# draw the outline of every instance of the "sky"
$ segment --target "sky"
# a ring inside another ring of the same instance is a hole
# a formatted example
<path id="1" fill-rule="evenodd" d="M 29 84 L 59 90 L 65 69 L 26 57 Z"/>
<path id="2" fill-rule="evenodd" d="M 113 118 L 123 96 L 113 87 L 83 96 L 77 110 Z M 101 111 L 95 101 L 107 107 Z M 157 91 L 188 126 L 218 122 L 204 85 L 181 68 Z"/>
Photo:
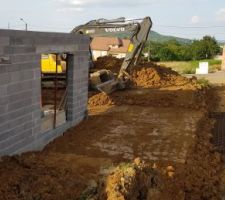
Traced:
<path id="1" fill-rule="evenodd" d="M 112 19 L 121 17 L 125 17 L 129 19 L 142 18 L 146 16 L 150 16 L 153 22 L 153 30 L 165 35 L 171 35 L 185 38 L 196 39 L 202 38 L 205 35 L 215 36 L 219 40 L 225 40 L 225 0 L 128 0 L 46 0 L 38 0 L 34 1 L 30 0 L 0 0 L 0 28 L 4 28 L 17 29 L 21 30 L 25 28 L 24 23 L 21 18 L 28 23 L 28 30 L 62 32 L 69 32 L 75 27 L 81 24 L 87 23 L 88 21 L 101 18 Z"/>

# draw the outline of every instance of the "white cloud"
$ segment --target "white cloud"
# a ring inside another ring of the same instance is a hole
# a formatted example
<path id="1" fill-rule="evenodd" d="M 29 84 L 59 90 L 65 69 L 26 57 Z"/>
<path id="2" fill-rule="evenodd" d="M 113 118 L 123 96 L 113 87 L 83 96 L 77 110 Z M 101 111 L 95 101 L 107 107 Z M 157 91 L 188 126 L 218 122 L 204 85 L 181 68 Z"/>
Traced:
<path id="1" fill-rule="evenodd" d="M 222 8 L 216 12 L 217 20 L 220 21 L 225 22 L 225 8 Z"/>
<path id="2" fill-rule="evenodd" d="M 116 0 L 52 0 L 57 3 L 59 9 L 58 10 L 58 11 L 62 11 L 71 10 L 81 11 L 86 8 L 103 7 L 103 8 L 108 7 L 133 7 L 138 6 L 149 5 L 153 3 L 156 3 L 162 1 L 166 1 L 164 0 L 139 0 L 138 2 L 135 0 L 126 1 Z"/>
<path id="3" fill-rule="evenodd" d="M 192 16 L 191 21 L 192 24 L 198 24 L 200 21 L 200 17 L 198 16 Z"/>
<path id="4" fill-rule="evenodd" d="M 56 9 L 57 12 L 61 12 L 74 11 L 80 12 L 83 11 L 83 8 L 79 7 L 73 7 L 75 8 L 71 7 L 73 8 L 60 8 Z"/>

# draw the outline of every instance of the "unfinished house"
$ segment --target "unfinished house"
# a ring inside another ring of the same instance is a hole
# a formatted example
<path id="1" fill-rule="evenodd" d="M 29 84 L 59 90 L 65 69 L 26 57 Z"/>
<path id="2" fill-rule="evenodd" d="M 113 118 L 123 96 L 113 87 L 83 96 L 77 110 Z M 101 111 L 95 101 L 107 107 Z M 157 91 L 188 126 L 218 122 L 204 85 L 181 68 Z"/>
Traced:
<path id="1" fill-rule="evenodd" d="M 94 37 L 91 43 L 91 48 L 93 60 L 97 60 L 97 58 L 110 55 L 115 57 L 118 58 L 124 58 L 126 55 L 129 47 L 130 41 L 129 39 L 122 39 L 115 37 Z"/>
<path id="2" fill-rule="evenodd" d="M 8 30 L 0 30 L 0 156 L 16 154 L 32 150 L 39 150 L 55 138 L 63 134 L 64 131 L 71 127 L 76 125 L 86 117 L 87 113 L 88 89 L 89 59 L 89 46 L 90 40 L 88 36 L 60 33 L 52 33 L 32 32 Z M 42 67 L 48 65 L 49 71 Z"/>

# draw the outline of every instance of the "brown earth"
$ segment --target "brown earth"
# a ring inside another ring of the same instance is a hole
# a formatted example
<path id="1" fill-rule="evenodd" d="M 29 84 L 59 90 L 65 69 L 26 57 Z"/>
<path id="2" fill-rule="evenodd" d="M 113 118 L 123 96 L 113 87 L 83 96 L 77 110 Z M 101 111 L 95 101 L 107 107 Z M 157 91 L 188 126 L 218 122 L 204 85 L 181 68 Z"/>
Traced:
<path id="1" fill-rule="evenodd" d="M 132 80 L 135 85 L 139 87 L 146 88 L 158 88 L 170 86 L 180 86 L 186 88 L 192 88 L 196 86 L 196 81 L 193 77 L 193 79 L 188 79 L 182 76 L 181 76 L 176 72 L 169 68 L 153 64 L 154 63 L 142 63 L 135 67 L 133 71 L 132 72 Z"/>
<path id="2" fill-rule="evenodd" d="M 4 157 L 0 163 L 0 199 L 6 200 L 56 200 L 69 199 L 130 200 L 146 199 L 175 200 L 220 199 L 221 189 L 220 179 L 221 163 L 220 155 L 216 153 L 213 146 L 210 142 L 211 132 L 214 122 L 206 116 L 215 108 L 216 94 L 209 88 L 203 88 L 198 85 L 195 79 L 189 80 L 170 70 L 150 64 L 141 65 L 140 71 L 133 71 L 134 87 L 128 90 L 116 92 L 108 96 L 104 94 L 92 94 L 89 100 L 89 118 L 76 127 L 69 130 L 63 136 L 58 138 L 47 146 L 43 151 L 27 153 L 20 156 Z M 138 156 L 142 159 L 134 159 Z"/>
<path id="3" fill-rule="evenodd" d="M 123 60 L 124 59 L 118 59 L 114 57 L 110 56 L 103 56 L 105 57 L 100 57 L 96 60 L 98 61 L 94 61 L 94 68 L 97 69 L 105 69 L 110 70 L 114 73 L 118 73 L 121 67 Z"/>

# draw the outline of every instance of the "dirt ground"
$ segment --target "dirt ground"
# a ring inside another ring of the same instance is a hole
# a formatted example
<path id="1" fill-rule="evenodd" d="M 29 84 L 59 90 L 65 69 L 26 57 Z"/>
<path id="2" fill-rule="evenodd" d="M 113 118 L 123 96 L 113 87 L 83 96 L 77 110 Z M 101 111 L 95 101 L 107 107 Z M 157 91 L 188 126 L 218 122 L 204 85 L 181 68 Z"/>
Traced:
<path id="1" fill-rule="evenodd" d="M 182 77 L 172 70 L 147 64 L 139 65 L 140 69 L 133 71 L 133 87 L 128 90 L 116 92 L 108 96 L 104 94 L 90 94 L 89 103 L 89 118 L 77 126 L 67 131 L 63 136 L 58 138 L 47 146 L 43 151 L 27 153 L 20 156 L 4 157 L 0 163 L 0 197 L 4 200 L 54 200 L 70 199 L 129 200 L 177 200 L 220 199 L 223 192 L 222 160 L 220 154 L 215 151 L 214 147 L 210 142 L 212 128 L 215 122 L 208 118 L 208 113 L 216 107 L 217 95 L 213 90 L 199 86 L 194 78 L 190 80 Z"/>

